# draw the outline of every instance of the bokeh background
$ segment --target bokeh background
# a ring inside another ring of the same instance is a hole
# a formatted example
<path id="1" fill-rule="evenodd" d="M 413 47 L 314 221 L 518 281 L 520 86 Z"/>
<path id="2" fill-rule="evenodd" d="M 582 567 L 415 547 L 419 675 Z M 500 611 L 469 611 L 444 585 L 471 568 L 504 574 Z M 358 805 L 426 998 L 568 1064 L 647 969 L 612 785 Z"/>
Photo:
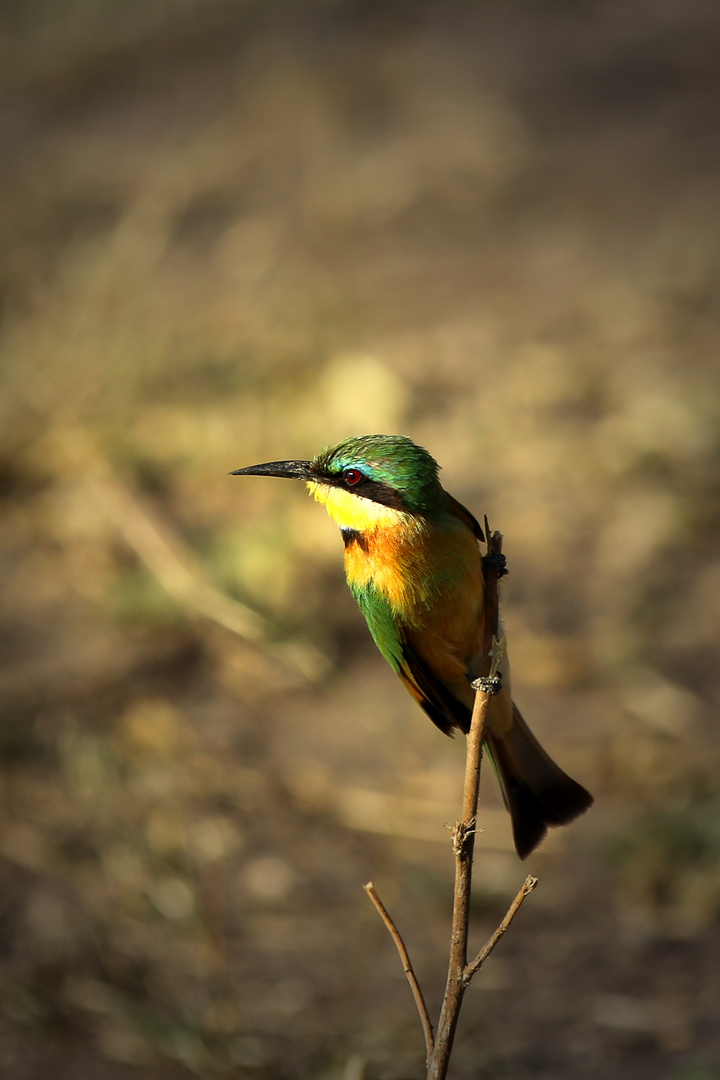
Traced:
<path id="1" fill-rule="evenodd" d="M 405 934 L 434 1015 L 443 989 L 453 868 L 447 829 L 459 807 L 463 748 L 427 723 L 376 652 L 343 582 L 337 530 L 298 485 L 226 475 L 252 462 L 306 456 L 350 433 L 405 432 L 434 452 L 449 490 L 503 532 L 510 569 L 504 609 L 520 706 L 555 757 L 597 795 L 594 810 L 519 865 L 491 772 L 484 786 L 473 930 L 477 946 L 494 927 L 529 869 L 541 883 L 466 998 L 451 1076 L 716 1080 L 720 1075 L 719 529 L 720 519 L 720 9 L 705 0 L 508 0 L 504 3 L 238 0 L 5 0 L 0 15 L 0 552 L 1 566 L 0 1072 L 10 1080 L 215 1080 L 406 1080 L 423 1075 L 420 1028 L 392 945 L 360 886 L 371 877 Z"/>

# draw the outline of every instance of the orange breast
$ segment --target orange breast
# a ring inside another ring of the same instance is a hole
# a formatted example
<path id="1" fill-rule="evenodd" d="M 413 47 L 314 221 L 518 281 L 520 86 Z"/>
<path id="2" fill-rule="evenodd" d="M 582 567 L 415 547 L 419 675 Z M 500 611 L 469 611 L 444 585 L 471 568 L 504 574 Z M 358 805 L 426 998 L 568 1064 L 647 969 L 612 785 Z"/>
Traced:
<path id="1" fill-rule="evenodd" d="M 453 519 L 439 526 L 421 519 L 411 519 L 411 524 L 404 522 L 394 527 L 372 530 L 362 534 L 361 542 L 348 543 L 345 554 L 345 568 L 349 584 L 361 588 L 370 583 L 386 597 L 392 609 L 408 628 L 422 629 L 430 635 L 452 644 L 454 653 L 461 653 L 472 647 L 479 612 L 482 606 L 482 574 L 477 540 L 462 523 Z"/>

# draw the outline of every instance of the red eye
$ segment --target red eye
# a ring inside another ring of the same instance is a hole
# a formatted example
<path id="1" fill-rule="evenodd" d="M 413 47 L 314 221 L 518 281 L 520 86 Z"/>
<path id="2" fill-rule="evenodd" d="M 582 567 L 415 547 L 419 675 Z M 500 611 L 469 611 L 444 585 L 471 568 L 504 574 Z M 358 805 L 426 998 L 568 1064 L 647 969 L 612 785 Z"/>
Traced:
<path id="1" fill-rule="evenodd" d="M 352 468 L 345 470 L 343 475 L 345 483 L 350 486 L 356 485 L 362 478 L 362 474 L 359 470 Z"/>

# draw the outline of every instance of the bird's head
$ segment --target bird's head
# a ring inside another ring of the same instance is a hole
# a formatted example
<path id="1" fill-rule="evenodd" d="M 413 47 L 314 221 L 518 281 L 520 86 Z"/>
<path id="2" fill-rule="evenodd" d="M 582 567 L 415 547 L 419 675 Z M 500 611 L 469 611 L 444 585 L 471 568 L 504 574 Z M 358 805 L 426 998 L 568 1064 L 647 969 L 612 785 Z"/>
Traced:
<path id="1" fill-rule="evenodd" d="M 265 475 L 306 480 L 310 491 L 318 501 L 325 504 L 331 516 L 342 528 L 361 529 L 378 526 L 402 515 L 430 515 L 443 511 L 447 498 L 438 479 L 438 465 L 429 453 L 406 437 L 398 435 L 367 435 L 347 439 L 332 448 L 325 448 L 311 461 L 282 461 L 265 463 L 237 470 L 231 475 Z"/>

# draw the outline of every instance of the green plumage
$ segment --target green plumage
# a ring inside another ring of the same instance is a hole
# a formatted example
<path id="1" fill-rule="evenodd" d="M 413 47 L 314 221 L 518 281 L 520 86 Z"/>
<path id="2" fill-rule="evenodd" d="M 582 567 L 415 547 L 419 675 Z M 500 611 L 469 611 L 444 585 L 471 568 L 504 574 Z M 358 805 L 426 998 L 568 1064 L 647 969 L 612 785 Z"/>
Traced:
<path id="1" fill-rule="evenodd" d="M 312 463 L 317 470 L 339 475 L 349 468 L 361 467 L 370 480 L 389 486 L 401 495 L 405 506 L 410 512 L 428 514 L 442 513 L 446 503 L 446 495 L 438 478 L 439 466 L 429 452 L 404 436 L 373 435 L 349 438 L 332 448 L 325 447 Z"/>
<path id="2" fill-rule="evenodd" d="M 371 584 L 364 586 L 358 586 L 348 582 L 350 589 L 366 621 L 372 637 L 379 651 L 396 673 L 400 670 L 403 658 L 403 647 L 401 638 L 398 632 L 399 623 L 386 597 Z"/>

